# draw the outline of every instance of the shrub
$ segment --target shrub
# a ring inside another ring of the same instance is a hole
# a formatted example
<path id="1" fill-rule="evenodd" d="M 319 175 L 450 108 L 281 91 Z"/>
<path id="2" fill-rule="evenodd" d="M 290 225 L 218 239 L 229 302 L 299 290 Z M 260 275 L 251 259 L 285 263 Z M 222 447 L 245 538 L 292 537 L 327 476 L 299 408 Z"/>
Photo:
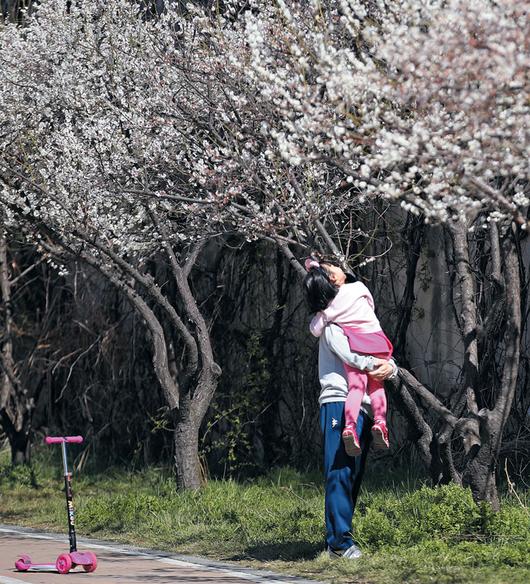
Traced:
<path id="1" fill-rule="evenodd" d="M 390 546 L 413 545 L 432 540 L 437 540 L 457 542 L 470 539 L 481 540 L 529 541 L 528 513 L 524 508 L 505 507 L 498 513 L 494 513 L 488 505 L 476 506 L 470 491 L 453 484 L 433 488 L 424 486 L 416 490 L 398 495 L 386 491 L 375 493 L 363 493 L 363 513 L 356 513 L 353 526 L 355 538 L 364 546 L 374 550 Z"/>

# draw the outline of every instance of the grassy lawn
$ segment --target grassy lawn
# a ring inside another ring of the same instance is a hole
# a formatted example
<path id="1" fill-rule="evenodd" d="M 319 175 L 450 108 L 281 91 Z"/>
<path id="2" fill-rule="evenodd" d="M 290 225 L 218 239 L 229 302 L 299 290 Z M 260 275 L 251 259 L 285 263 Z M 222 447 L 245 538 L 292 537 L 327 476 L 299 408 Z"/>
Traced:
<path id="1" fill-rule="evenodd" d="M 513 498 L 504 498 L 502 512 L 495 514 L 474 504 L 468 491 L 453 486 L 431 489 L 414 480 L 395 482 L 365 482 L 354 522 L 354 533 L 365 554 L 360 561 L 330 560 L 322 553 L 324 532 L 323 493 L 320 475 L 302 475 L 290 469 L 277 470 L 253 482 L 212 481 L 199 492 L 176 493 L 169 470 L 152 468 L 141 473 L 115 469 L 104 473 L 77 473 L 74 479 L 78 534 L 182 553 L 205 556 L 226 562 L 237 561 L 247 566 L 262 568 L 333 582 L 370 583 L 530 583 L 530 533 L 528 508 Z M 32 468 L 9 468 L 7 452 L 0 452 L 0 522 L 65 532 L 65 514 L 60 461 L 48 451 L 38 453 Z"/>

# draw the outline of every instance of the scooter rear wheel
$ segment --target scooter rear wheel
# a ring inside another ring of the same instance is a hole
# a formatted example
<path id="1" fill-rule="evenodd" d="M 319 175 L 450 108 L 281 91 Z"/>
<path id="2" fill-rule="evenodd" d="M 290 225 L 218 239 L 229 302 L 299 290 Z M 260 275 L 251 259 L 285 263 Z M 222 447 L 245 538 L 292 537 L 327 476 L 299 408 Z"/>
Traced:
<path id="1" fill-rule="evenodd" d="M 67 574 L 71 569 L 73 564 L 70 555 L 65 553 L 57 557 L 56 564 L 56 568 L 59 573 L 63 574 Z"/>
<path id="2" fill-rule="evenodd" d="M 91 564 L 85 564 L 84 563 L 83 568 L 85 572 L 93 572 L 96 570 L 97 566 L 97 559 L 96 555 L 92 552 L 85 552 L 85 554 L 90 556 L 91 560 Z"/>
<path id="3" fill-rule="evenodd" d="M 18 557 L 15 563 L 15 566 L 18 571 L 28 571 L 31 566 L 31 558 L 27 555 L 24 554 L 19 556 Z"/>

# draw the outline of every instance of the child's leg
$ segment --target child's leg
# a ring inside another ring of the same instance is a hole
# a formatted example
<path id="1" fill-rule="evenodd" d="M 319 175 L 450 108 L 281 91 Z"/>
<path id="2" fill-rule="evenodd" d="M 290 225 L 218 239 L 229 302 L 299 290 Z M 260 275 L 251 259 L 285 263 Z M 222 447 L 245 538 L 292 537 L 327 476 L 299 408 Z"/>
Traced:
<path id="1" fill-rule="evenodd" d="M 374 417 L 374 423 L 371 430 L 373 441 L 373 445 L 375 449 L 389 449 L 389 444 L 388 431 L 386 423 L 387 402 L 384 388 L 382 382 L 369 378 L 367 391 L 370 396 L 372 410 Z"/>
<path id="2" fill-rule="evenodd" d="M 383 383 L 380 381 L 369 377 L 367 385 L 367 391 L 370 397 L 374 421 L 386 421 L 387 401 Z"/>
<path id="3" fill-rule="evenodd" d="M 348 385 L 348 394 L 345 403 L 345 424 L 342 436 L 346 453 L 352 457 L 358 456 L 361 452 L 361 446 L 359 438 L 356 432 L 356 427 L 363 396 L 366 390 L 367 382 L 367 375 L 361 371 L 344 364 Z"/>
<path id="4" fill-rule="evenodd" d="M 345 425 L 355 427 L 359 413 L 363 397 L 367 389 L 368 381 L 368 377 L 365 372 L 359 370 L 344 363 L 344 367 L 348 384 L 348 393 L 345 405 Z"/>
<path id="5" fill-rule="evenodd" d="M 375 422 L 381 421 L 386 424 L 387 401 L 383 382 L 372 378 L 368 376 L 367 387 L 367 391 L 370 397 L 373 415 Z M 392 345 L 385 335 L 383 333 L 383 340 L 386 340 L 388 344 L 388 350 L 374 354 L 375 357 L 387 360 L 391 358 L 392 354 Z"/>

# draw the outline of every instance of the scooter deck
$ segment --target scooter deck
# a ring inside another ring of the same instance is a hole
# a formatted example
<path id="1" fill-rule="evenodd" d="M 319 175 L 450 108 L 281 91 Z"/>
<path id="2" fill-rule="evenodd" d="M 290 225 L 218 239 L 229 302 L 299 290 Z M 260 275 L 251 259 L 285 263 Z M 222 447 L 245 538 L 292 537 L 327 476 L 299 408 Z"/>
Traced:
<path id="1" fill-rule="evenodd" d="M 94 572 L 97 566 L 97 558 L 93 552 L 83 552 L 75 551 L 73 552 L 61 554 L 57 559 L 55 563 L 34 563 L 28 555 L 22 555 L 15 561 L 15 568 L 20 572 L 51 572 L 64 574 L 74 570 L 77 566 L 81 566 L 85 572 Z"/>
<path id="2" fill-rule="evenodd" d="M 30 572 L 58 572 L 55 563 L 50 563 L 48 564 L 32 564 L 27 568 L 22 569 L 18 568 L 19 571 Z"/>

